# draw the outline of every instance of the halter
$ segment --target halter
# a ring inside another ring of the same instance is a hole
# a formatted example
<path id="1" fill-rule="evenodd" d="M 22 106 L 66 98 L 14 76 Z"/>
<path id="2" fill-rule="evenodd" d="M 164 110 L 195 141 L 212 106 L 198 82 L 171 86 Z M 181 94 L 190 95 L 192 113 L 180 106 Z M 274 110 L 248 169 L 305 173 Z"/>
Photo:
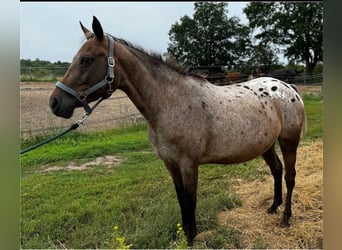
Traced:
<path id="1" fill-rule="evenodd" d="M 109 97 L 113 92 L 112 86 L 111 85 L 114 79 L 114 68 L 115 64 L 114 55 L 114 40 L 111 36 L 106 34 L 107 37 L 109 41 L 108 52 L 108 63 L 107 74 L 104 79 L 88 89 L 84 91 L 79 92 L 69 87 L 63 83 L 59 81 L 56 82 L 56 87 L 75 97 L 77 100 L 81 102 L 85 110 L 87 115 L 91 114 L 91 113 L 93 109 L 91 108 L 86 100 L 88 96 L 104 86 L 108 85 L 107 95 L 106 97 L 102 97 L 100 101 Z"/>

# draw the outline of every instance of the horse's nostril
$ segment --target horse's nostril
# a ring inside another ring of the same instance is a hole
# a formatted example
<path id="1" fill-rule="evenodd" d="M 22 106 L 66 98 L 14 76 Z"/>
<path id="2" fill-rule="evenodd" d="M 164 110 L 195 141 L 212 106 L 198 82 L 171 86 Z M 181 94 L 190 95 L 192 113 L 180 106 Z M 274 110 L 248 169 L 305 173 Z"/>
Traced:
<path id="1" fill-rule="evenodd" d="M 50 106 L 52 110 L 56 110 L 56 109 L 58 105 L 58 100 L 55 98 L 50 98 Z"/>

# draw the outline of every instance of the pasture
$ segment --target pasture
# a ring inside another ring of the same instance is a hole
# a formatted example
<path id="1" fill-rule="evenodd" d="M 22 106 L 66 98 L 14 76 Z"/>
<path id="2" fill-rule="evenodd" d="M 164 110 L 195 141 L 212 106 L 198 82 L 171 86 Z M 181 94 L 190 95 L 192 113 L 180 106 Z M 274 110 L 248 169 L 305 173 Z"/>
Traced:
<path id="1" fill-rule="evenodd" d="M 121 233 L 133 248 L 169 248 L 175 246 L 177 223 L 181 222 L 181 217 L 174 187 L 170 176 L 163 164 L 157 157 L 149 144 L 145 124 L 94 132 L 77 131 L 47 145 L 21 156 L 21 248 L 112 248 L 113 227 L 118 226 Z M 246 163 L 234 165 L 217 165 L 209 164 L 200 167 L 197 212 L 198 229 L 199 235 L 195 238 L 194 248 L 322 248 L 323 236 L 323 189 L 322 97 L 310 94 L 304 96 L 308 121 L 308 132 L 300 143 L 297 167 L 297 180 L 293 196 L 293 216 L 290 221 L 292 227 L 283 229 L 277 226 L 282 212 L 272 215 L 265 212 L 272 200 L 272 193 L 273 182 L 267 166 L 261 158 Z M 22 148 L 35 143 L 38 138 L 28 139 L 22 138 Z M 100 107 L 97 112 L 105 113 Z"/>

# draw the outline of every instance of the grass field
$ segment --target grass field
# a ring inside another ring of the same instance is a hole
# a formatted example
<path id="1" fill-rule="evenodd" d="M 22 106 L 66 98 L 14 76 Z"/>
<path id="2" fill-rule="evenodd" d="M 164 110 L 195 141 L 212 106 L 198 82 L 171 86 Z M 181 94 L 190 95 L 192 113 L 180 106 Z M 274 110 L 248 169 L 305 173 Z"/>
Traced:
<path id="1" fill-rule="evenodd" d="M 132 248 L 171 248 L 177 246 L 177 223 L 181 222 L 180 212 L 171 178 L 161 160 L 157 158 L 149 144 L 145 124 L 116 130 L 87 133 L 74 132 L 54 142 L 21 156 L 21 248 L 116 248 L 113 226 L 118 226 L 120 234 L 124 236 L 127 244 L 132 244 Z M 304 194 L 308 190 L 307 203 L 315 205 L 305 207 L 303 214 L 293 213 L 293 229 L 296 235 L 291 234 L 291 228 L 281 231 L 276 224 L 280 219 L 280 212 L 277 217 L 266 215 L 265 211 L 273 195 L 271 191 L 264 192 L 262 198 L 268 201 L 262 205 L 252 205 L 257 214 L 244 219 L 250 221 L 259 214 L 265 217 L 264 221 L 256 220 L 256 224 L 261 224 L 269 220 L 275 222 L 266 230 L 286 234 L 286 242 L 279 240 L 280 234 L 272 237 L 260 231 L 260 226 L 257 233 L 247 235 L 248 225 L 241 232 L 237 216 L 234 212 L 248 206 L 247 200 L 248 194 L 242 193 L 239 187 L 250 188 L 250 192 L 255 195 L 255 189 L 267 186 L 267 190 L 271 190 L 272 185 L 268 169 L 262 159 L 258 158 L 249 162 L 236 165 L 204 165 L 200 167 L 197 214 L 198 231 L 201 233 L 195 243 L 195 248 L 274 248 L 278 246 L 293 248 L 320 248 L 322 239 L 322 201 L 313 194 L 307 187 L 311 187 L 317 191 L 321 190 L 317 197 L 322 196 L 322 185 L 315 182 L 318 178 L 310 179 L 311 185 L 298 185 Z M 308 121 L 308 131 L 301 143 L 299 156 L 306 160 L 301 162 L 303 166 L 314 158 L 304 158 L 309 154 L 320 154 L 322 139 L 322 97 L 311 95 L 304 96 Z M 42 138 L 22 140 L 22 148 L 29 146 Z M 320 176 L 320 169 L 309 169 L 313 171 Z M 287 243 L 293 239 L 293 246 Z M 298 198 L 294 203 L 303 201 Z M 310 226 L 315 230 L 309 231 Z M 312 216 L 307 219 L 306 214 Z"/>

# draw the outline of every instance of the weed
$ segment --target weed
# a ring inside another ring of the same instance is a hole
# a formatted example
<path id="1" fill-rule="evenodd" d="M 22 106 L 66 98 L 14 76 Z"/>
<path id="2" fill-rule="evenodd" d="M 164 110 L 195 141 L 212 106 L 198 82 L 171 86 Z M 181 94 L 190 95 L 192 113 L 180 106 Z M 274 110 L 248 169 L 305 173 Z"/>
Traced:
<path id="1" fill-rule="evenodd" d="M 126 238 L 120 234 L 118 226 L 114 226 L 113 229 L 114 232 L 113 233 L 111 240 L 108 242 L 107 243 L 108 247 L 112 249 L 130 249 L 130 248 L 132 245 L 133 244 L 127 245 L 126 240 Z"/>
<path id="2" fill-rule="evenodd" d="M 176 239 L 175 241 L 171 243 L 171 249 L 187 249 L 188 244 L 187 243 L 187 239 L 185 233 L 181 224 L 179 223 L 177 223 Z"/>

